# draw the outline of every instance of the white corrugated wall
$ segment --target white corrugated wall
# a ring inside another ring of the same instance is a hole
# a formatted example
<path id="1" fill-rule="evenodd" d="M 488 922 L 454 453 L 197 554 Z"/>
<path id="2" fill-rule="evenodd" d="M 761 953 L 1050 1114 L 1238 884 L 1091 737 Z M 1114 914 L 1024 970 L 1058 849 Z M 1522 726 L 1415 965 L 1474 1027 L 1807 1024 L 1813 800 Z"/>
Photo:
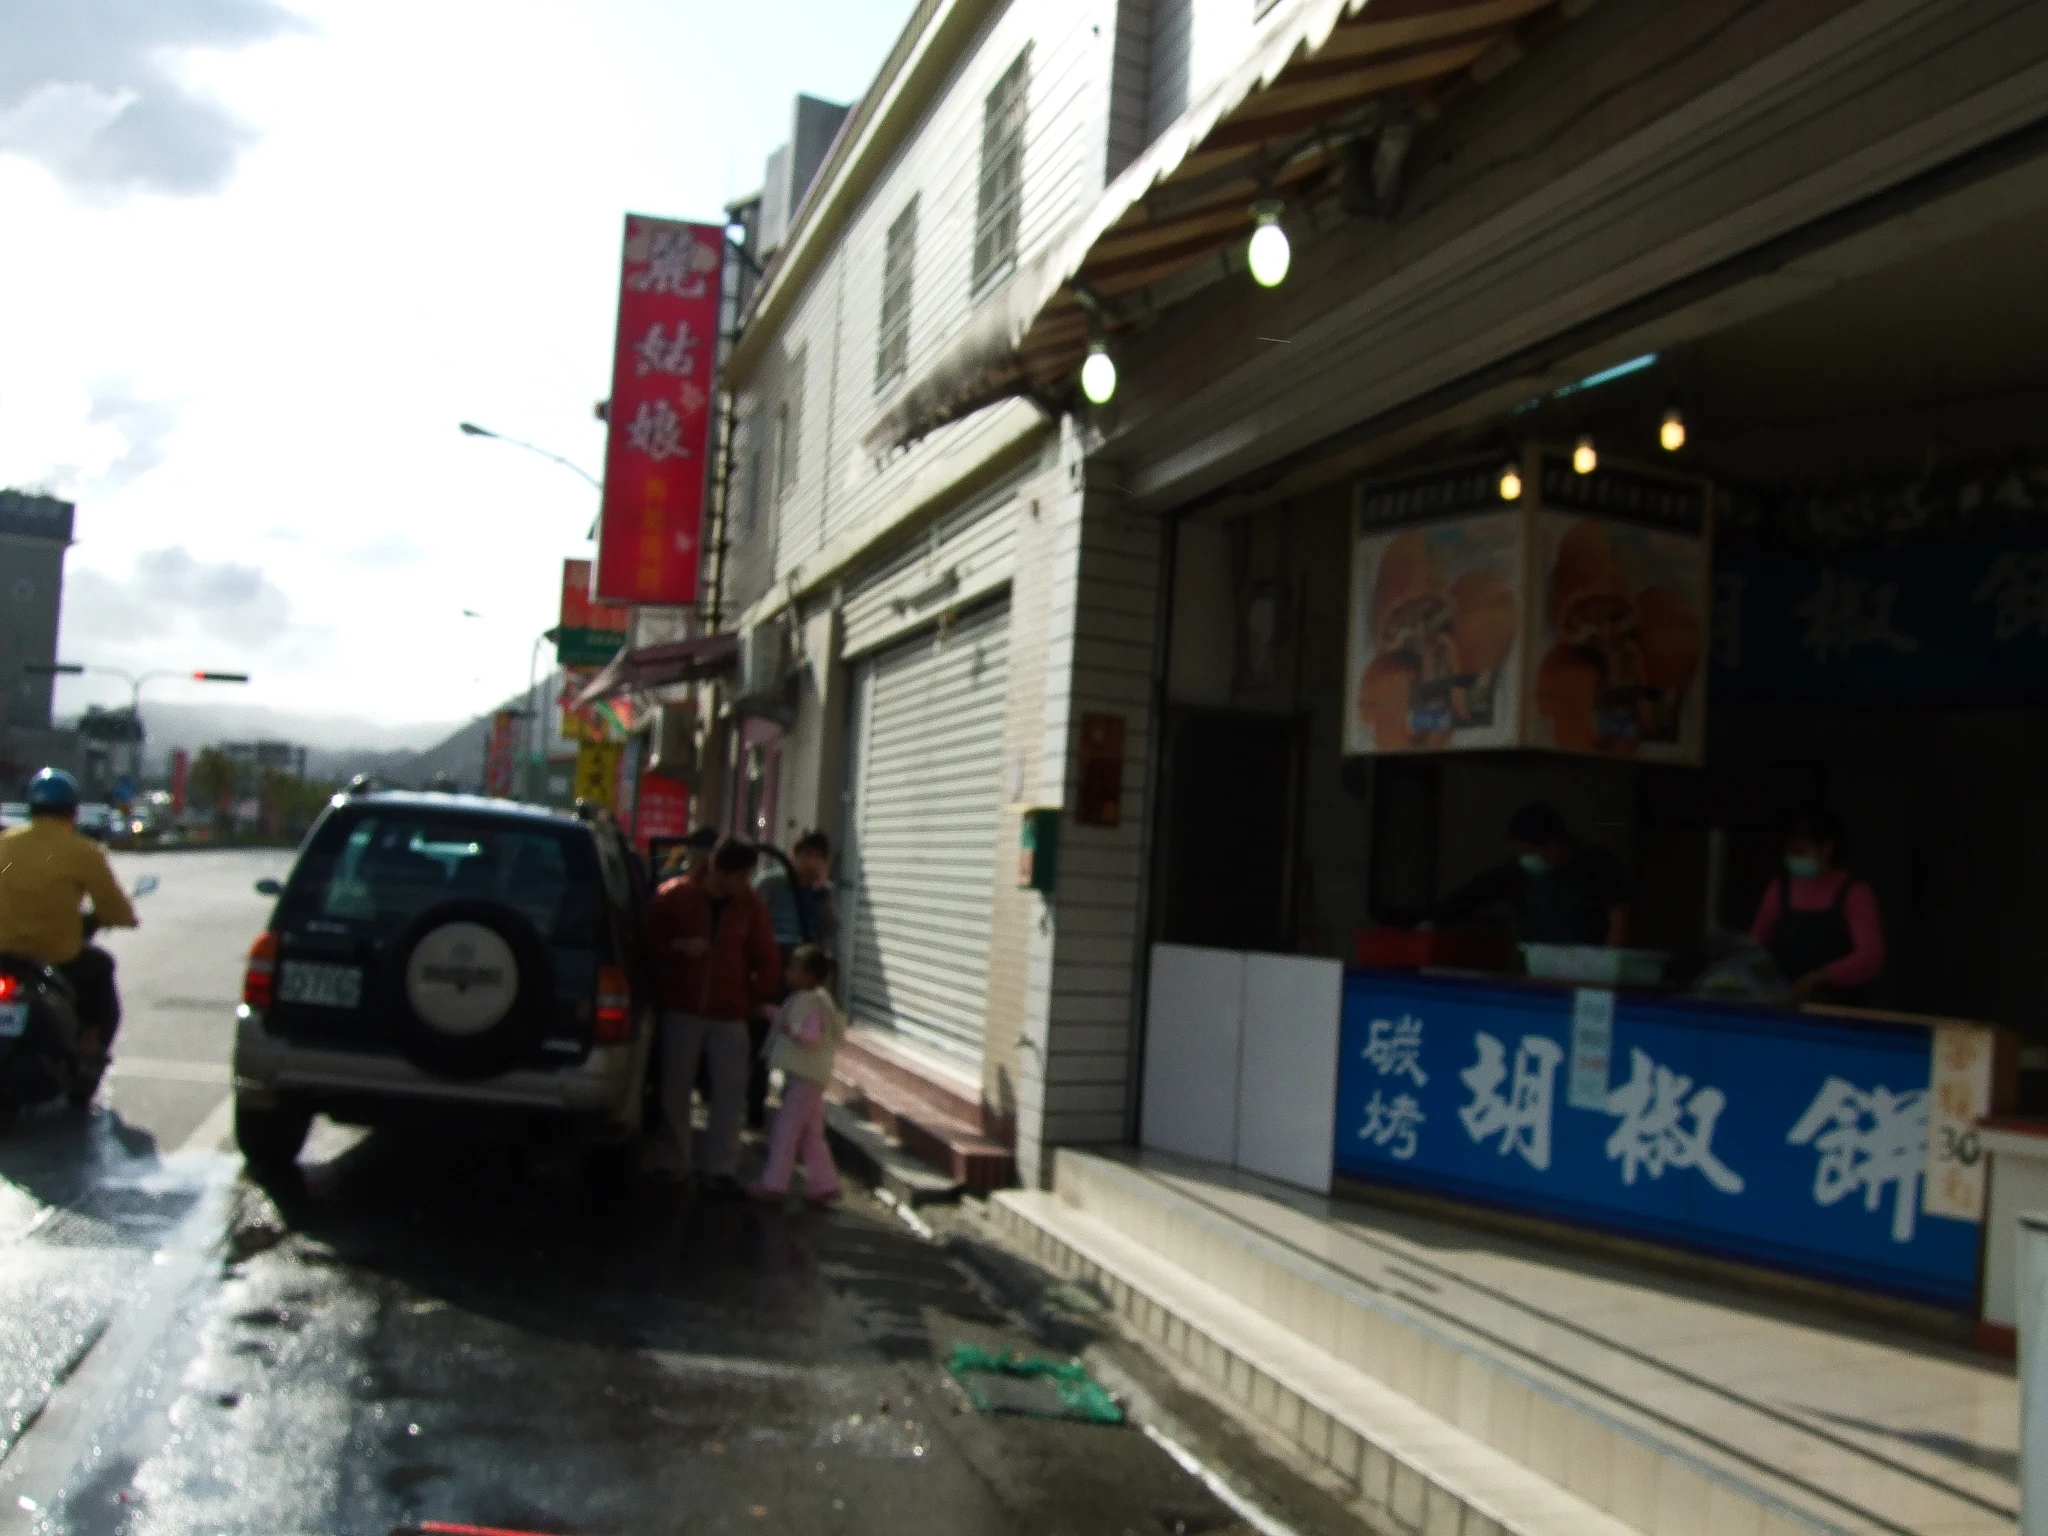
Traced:
<path id="1" fill-rule="evenodd" d="M 1006 597 L 958 620 L 943 639 L 932 629 L 858 664 L 849 729 L 849 778 L 853 791 L 846 864 L 846 957 L 851 1010 L 857 1022 L 884 1025 L 979 1069 L 986 1024 L 986 996 L 1007 677 L 1009 610 Z"/>

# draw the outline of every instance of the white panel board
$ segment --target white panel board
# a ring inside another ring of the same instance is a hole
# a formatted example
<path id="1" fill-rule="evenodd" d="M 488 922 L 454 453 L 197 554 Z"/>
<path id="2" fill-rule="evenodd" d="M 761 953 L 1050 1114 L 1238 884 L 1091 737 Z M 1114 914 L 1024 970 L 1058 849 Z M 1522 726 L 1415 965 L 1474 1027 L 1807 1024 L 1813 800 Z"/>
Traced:
<path id="1" fill-rule="evenodd" d="M 1144 1086 L 1141 1110 L 1141 1142 L 1146 1147 L 1222 1164 L 1232 1163 L 1235 1153 L 1240 1042 L 1247 957 L 1242 952 L 1160 944 L 1152 948 L 1148 996 Z"/>
<path id="2" fill-rule="evenodd" d="M 1246 958 L 1236 1161 L 1245 1171 L 1325 1193 L 1331 1186 L 1342 981 L 1342 965 L 1334 960 L 1254 953 Z"/>

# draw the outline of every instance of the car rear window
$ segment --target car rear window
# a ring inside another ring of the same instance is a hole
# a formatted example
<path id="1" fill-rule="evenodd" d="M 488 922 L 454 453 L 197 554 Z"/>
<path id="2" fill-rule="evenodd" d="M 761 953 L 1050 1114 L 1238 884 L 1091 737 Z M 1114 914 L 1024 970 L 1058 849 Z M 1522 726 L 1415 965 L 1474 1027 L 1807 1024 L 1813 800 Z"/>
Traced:
<path id="1" fill-rule="evenodd" d="M 314 838 L 288 885 L 284 915 L 288 920 L 318 918 L 361 925 L 387 935 L 430 906 L 451 900 L 476 899 L 500 902 L 520 912 L 554 943 L 587 946 L 596 941 L 601 897 L 597 858 L 587 835 L 577 830 L 402 808 L 381 808 L 328 818 Z"/>

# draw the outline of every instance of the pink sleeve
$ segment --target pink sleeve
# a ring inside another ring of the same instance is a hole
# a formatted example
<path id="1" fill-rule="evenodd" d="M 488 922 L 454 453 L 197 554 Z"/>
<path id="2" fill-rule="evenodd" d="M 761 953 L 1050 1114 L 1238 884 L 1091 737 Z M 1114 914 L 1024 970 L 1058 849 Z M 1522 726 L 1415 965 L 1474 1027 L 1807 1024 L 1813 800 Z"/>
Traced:
<path id="1" fill-rule="evenodd" d="M 1866 882 L 1853 883 L 1844 900 L 1843 915 L 1853 946 L 1850 954 L 1827 965 L 1826 972 L 1831 984 L 1844 988 L 1860 987 L 1872 981 L 1882 969 L 1885 956 L 1882 922 L 1873 891 Z"/>
<path id="2" fill-rule="evenodd" d="M 1779 917 L 1779 896 L 1781 881 L 1774 877 L 1767 885 L 1750 930 L 1750 938 L 1759 945 L 1768 945 L 1773 934 Z"/>
<path id="3" fill-rule="evenodd" d="M 801 1045 L 808 1046 L 816 1044 L 823 1035 L 823 1022 L 820 1009 L 810 999 L 792 1000 L 791 1009 L 795 1013 L 798 1001 L 805 1003 L 798 1017 L 786 1019 L 784 1027 L 786 1033 Z"/>

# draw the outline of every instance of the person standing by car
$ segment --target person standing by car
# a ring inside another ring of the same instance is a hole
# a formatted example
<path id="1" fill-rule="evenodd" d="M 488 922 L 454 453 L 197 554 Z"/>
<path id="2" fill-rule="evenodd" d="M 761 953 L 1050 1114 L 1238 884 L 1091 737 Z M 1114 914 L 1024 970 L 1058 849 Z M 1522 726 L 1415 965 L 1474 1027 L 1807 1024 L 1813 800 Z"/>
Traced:
<path id="1" fill-rule="evenodd" d="M 662 1110 L 680 1172 L 692 1170 L 692 1101 L 700 1056 L 708 1063 L 711 1092 L 704 1174 L 710 1192 L 728 1199 L 741 1194 L 735 1175 L 750 1060 L 749 1021 L 776 998 L 782 965 L 768 911 L 750 885 L 759 854 L 743 842 L 720 843 L 701 879 L 683 877 L 666 882 L 650 902 L 645 925 L 662 1003 Z"/>
<path id="2" fill-rule="evenodd" d="M 61 971 L 74 989 L 83 1036 L 77 1045 L 82 1054 L 99 1055 L 109 1048 L 121 1018 L 113 957 L 86 942 L 80 903 L 89 897 L 98 927 L 137 927 L 139 921 L 98 843 L 76 830 L 80 791 L 74 778 L 62 770 L 44 768 L 31 779 L 28 789 L 29 825 L 0 834 L 0 951 L 22 954 Z"/>
<path id="3" fill-rule="evenodd" d="M 809 942 L 818 946 L 828 959 L 836 958 L 839 922 L 834 890 L 829 877 L 831 853 L 830 839 L 823 831 L 814 829 L 802 835 L 792 847 L 792 861 L 797 877 L 797 899 L 802 911 Z"/>
<path id="4" fill-rule="evenodd" d="M 831 962 L 819 945 L 803 943 L 791 953 L 786 974 L 790 995 L 778 1010 L 773 1027 L 773 1066 L 784 1073 L 783 1095 L 772 1130 L 768 1155 L 761 1177 L 745 1192 L 763 1203 L 780 1203 L 786 1195 L 799 1155 L 805 1166 L 807 1203 L 818 1208 L 840 1199 L 840 1184 L 825 1131 L 824 1103 L 836 1051 L 847 1024 L 829 993 Z"/>

